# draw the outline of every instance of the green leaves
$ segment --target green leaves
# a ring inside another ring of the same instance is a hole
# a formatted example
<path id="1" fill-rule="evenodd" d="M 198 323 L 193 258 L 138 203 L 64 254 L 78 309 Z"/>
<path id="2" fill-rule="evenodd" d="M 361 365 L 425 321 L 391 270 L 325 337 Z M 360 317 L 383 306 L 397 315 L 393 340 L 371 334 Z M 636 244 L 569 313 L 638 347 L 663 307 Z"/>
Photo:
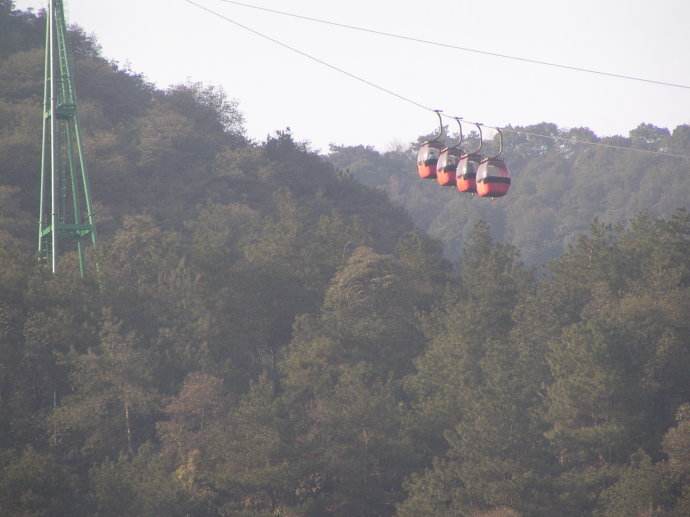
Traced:
<path id="1" fill-rule="evenodd" d="M 111 314 L 105 311 L 99 347 L 84 354 L 74 354 L 68 359 L 72 366 L 71 382 L 74 393 L 65 398 L 51 416 L 51 422 L 58 441 L 63 441 L 67 447 L 77 447 L 77 452 L 91 459 L 99 460 L 116 457 L 121 453 L 133 454 L 137 447 L 151 436 L 150 424 L 145 424 L 145 419 L 157 410 L 159 398 L 151 386 L 150 366 L 146 355 L 136 347 L 135 338 L 131 333 L 124 334 L 121 329 L 121 323 L 113 321 Z"/>
<path id="2" fill-rule="evenodd" d="M 75 31 L 86 150 L 93 170 L 101 268 L 86 282 L 79 281 L 74 255 L 65 255 L 61 276 L 50 276 L 32 259 L 37 149 L 36 98 L 41 96 L 40 79 L 32 76 L 40 62 L 38 19 L 30 14 L 15 14 L 0 0 L 0 337 L 0 515 L 343 516 L 418 516 L 687 515 L 690 507 L 690 433 L 687 404 L 690 399 L 690 218 L 685 210 L 662 219 L 641 213 L 626 226 L 611 225 L 643 207 L 664 209 L 687 202 L 687 184 L 675 161 L 632 158 L 516 137 L 507 151 L 518 175 L 510 196 L 495 206 L 437 190 L 432 198 L 410 174 L 412 157 L 403 148 L 381 154 L 368 147 L 333 147 L 330 164 L 283 130 L 260 145 L 246 141 L 237 105 L 218 88 L 189 83 L 163 92 L 100 58 L 92 41 Z M 629 144 L 684 152 L 690 134 L 683 125 L 672 133 L 645 124 L 631 133 Z M 456 268 L 445 259 L 441 244 L 417 230 L 401 207 L 387 202 L 386 194 L 412 211 L 415 223 L 452 243 L 445 251 L 462 258 Z M 595 139 L 587 129 L 564 131 L 544 123 L 538 132 Z M 547 267 L 533 272 L 523 267 L 521 255 L 530 263 L 561 255 Z"/>
<path id="3" fill-rule="evenodd" d="M 658 216 L 670 217 L 676 209 L 686 207 L 690 194 L 687 180 L 688 160 L 659 157 L 643 153 L 615 151 L 570 143 L 567 138 L 594 142 L 603 141 L 643 149 L 688 154 L 690 150 L 690 126 L 680 125 L 672 131 L 645 123 L 630 131 L 629 137 L 600 138 L 587 128 L 560 129 L 554 124 L 544 123 L 518 129 L 562 139 L 557 141 L 512 133 L 506 139 L 505 158 L 513 176 L 510 194 L 494 204 L 460 195 L 454 190 L 433 188 L 414 175 L 414 153 L 409 150 L 380 153 L 366 146 L 332 146 L 328 159 L 340 170 L 345 170 L 360 182 L 386 192 L 391 199 L 405 207 L 419 228 L 442 240 L 449 255 L 454 259 L 459 257 L 468 235 L 478 220 L 488 221 L 496 234 L 518 247 L 526 264 L 540 265 L 561 255 L 576 236 L 586 232 L 593 218 L 616 225 L 633 218 L 642 210 Z"/>
<path id="4" fill-rule="evenodd" d="M 638 451 L 630 458 L 630 465 L 623 470 L 617 482 L 602 493 L 601 507 L 603 511 L 596 514 L 614 517 L 624 517 L 632 515 L 661 515 L 661 503 L 664 498 L 664 479 L 659 467 L 652 464 L 651 458 L 642 451 Z"/>
<path id="5" fill-rule="evenodd" d="M 77 515 L 78 505 L 73 504 L 76 495 L 77 481 L 76 476 L 50 454 L 38 451 L 30 447 L 20 453 L 10 450 L 3 451 L 0 455 L 0 466 L 2 473 L 0 477 L 0 509 L 4 514 L 37 517 L 52 515 L 69 514 Z"/>

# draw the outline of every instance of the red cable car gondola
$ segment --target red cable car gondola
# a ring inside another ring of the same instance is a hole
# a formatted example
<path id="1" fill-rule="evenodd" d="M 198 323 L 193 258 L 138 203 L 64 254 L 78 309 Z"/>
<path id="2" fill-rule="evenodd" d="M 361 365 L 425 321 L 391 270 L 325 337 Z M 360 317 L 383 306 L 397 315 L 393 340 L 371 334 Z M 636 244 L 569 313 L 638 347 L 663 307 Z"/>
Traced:
<path id="1" fill-rule="evenodd" d="M 438 160 L 436 175 L 437 182 L 442 186 L 456 186 L 456 171 L 460 157 L 464 153 L 460 147 L 463 141 L 462 126 L 459 118 L 455 117 L 455 119 L 458 123 L 459 127 L 459 141 L 453 146 L 446 147 L 442 150 Z"/>
<path id="2" fill-rule="evenodd" d="M 478 148 L 471 152 L 463 153 L 460 157 L 457 169 L 456 178 L 456 183 L 458 191 L 465 193 L 469 193 L 473 194 L 477 192 L 476 187 L 476 176 L 477 170 L 483 158 L 480 152 L 483 146 L 483 139 L 481 125 L 477 123 L 476 126 L 478 130 L 480 142 Z"/>
<path id="3" fill-rule="evenodd" d="M 503 148 L 503 136 L 501 130 L 497 128 L 499 138 L 499 148 L 498 152 L 495 156 L 483 158 L 477 170 L 476 179 L 477 192 L 478 196 L 483 197 L 497 198 L 506 195 L 510 187 L 511 182 L 510 173 L 503 159 L 500 158 Z"/>
<path id="4" fill-rule="evenodd" d="M 431 140 L 424 142 L 420 148 L 417 155 L 417 165 L 420 178 L 425 179 L 431 179 L 436 178 L 437 166 L 438 161 L 441 151 L 445 146 L 440 141 L 444 133 L 442 120 L 440 110 L 435 110 L 439 119 L 440 129 L 439 134 Z"/>

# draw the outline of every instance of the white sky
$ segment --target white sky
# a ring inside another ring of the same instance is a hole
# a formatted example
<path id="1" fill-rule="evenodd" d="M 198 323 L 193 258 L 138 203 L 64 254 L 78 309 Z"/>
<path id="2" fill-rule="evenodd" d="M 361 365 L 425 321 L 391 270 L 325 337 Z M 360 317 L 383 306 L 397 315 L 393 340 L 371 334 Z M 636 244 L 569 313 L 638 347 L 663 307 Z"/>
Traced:
<path id="1" fill-rule="evenodd" d="M 69 21 L 96 35 L 106 57 L 127 65 L 161 87 L 191 80 L 222 86 L 229 96 L 239 101 L 250 137 L 261 140 L 274 131 L 290 125 L 296 138 L 312 142 L 314 148 L 327 151 L 329 143 L 352 145 L 367 144 L 383 149 L 395 142 L 407 143 L 435 127 L 434 115 L 388 96 L 235 27 L 180 0 L 65 0 Z M 564 127 L 587 126 L 600 135 L 625 134 L 642 121 L 671 128 L 690 121 L 690 90 L 651 85 L 480 56 L 320 25 L 238 7 L 215 0 L 195 0 L 246 25 L 390 89 L 451 114 L 494 125 L 552 122 Z M 408 2 L 399 0 L 351 0 L 338 2 L 310 0 L 244 0 L 249 3 L 350 24 L 508 54 L 690 85 L 690 62 L 686 59 L 690 43 L 690 3 L 686 0 L 521 0 Z M 44 7 L 48 0 L 16 0 L 16 9 Z"/>

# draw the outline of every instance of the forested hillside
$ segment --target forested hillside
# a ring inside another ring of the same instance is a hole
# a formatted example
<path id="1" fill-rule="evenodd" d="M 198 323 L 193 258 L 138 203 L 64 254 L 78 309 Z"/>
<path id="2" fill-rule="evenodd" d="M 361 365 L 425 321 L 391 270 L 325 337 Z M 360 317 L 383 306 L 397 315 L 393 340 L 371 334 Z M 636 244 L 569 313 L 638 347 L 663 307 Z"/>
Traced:
<path id="1" fill-rule="evenodd" d="M 623 223 L 643 212 L 658 216 L 668 216 L 678 209 L 690 206 L 690 160 L 637 152 L 630 152 L 572 143 L 573 139 L 690 156 L 690 125 L 680 125 L 672 131 L 643 123 L 626 137 L 598 137 L 590 130 L 583 128 L 566 130 L 545 123 L 516 130 L 568 139 L 570 142 L 506 132 L 504 155 L 513 175 L 513 183 L 509 196 L 492 203 L 460 194 L 451 188 L 441 188 L 433 181 L 421 181 L 415 174 L 415 147 L 380 153 L 371 147 L 361 146 L 352 147 L 332 146 L 329 159 L 337 168 L 347 171 L 360 182 L 386 192 L 390 199 L 406 209 L 420 228 L 443 241 L 449 258 L 457 259 L 462 249 L 462 243 L 478 220 L 490 221 L 494 236 L 518 246 L 527 264 L 542 264 L 561 255 L 577 235 L 586 232 L 593 218 L 612 224 Z"/>
<path id="2" fill-rule="evenodd" d="M 95 42 L 76 29 L 71 32 L 87 158 L 96 206 L 99 243 L 87 280 L 81 281 L 74 255 L 65 254 L 56 277 L 35 261 L 43 61 L 41 16 L 11 11 L 11 2 L 0 0 L 0 516 L 474 516 L 686 516 L 690 511 L 690 215 L 681 209 L 662 215 L 635 214 L 621 227 L 592 222 L 597 210 L 577 212 L 584 235 L 569 238 L 568 246 L 538 276 L 522 262 L 520 249 L 509 243 L 506 221 L 492 219 L 505 205 L 468 201 L 467 218 L 459 221 L 464 242 L 458 260 L 446 261 L 441 244 L 419 231 L 403 209 L 358 180 L 398 159 L 400 169 L 385 182 L 416 181 L 405 152 L 381 157 L 361 149 L 371 164 L 355 170 L 352 149 L 339 151 L 351 172 L 309 151 L 284 131 L 260 143 L 247 140 L 238 106 L 216 88 L 191 83 L 162 91 L 102 58 Z M 517 181 L 516 198 L 528 204 L 527 187 Z M 688 176 L 680 176 L 674 188 L 687 189 Z M 669 138 L 683 140 L 682 127 Z"/>

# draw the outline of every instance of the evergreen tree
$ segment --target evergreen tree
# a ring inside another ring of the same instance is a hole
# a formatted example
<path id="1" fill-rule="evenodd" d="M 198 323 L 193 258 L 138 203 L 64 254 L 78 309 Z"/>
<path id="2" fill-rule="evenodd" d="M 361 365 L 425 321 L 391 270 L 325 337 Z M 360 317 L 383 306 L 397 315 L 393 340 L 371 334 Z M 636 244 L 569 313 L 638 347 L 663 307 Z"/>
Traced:
<path id="1" fill-rule="evenodd" d="M 146 354 L 137 348 L 135 335 L 122 333 L 120 322 L 115 321 L 109 311 L 105 311 L 98 348 L 82 354 L 74 352 L 67 357 L 72 368 L 71 382 L 74 393 L 64 398 L 51 417 L 51 424 L 55 432 L 54 440 L 71 455 L 82 455 L 91 460 L 115 459 L 122 453 L 133 455 L 139 445 L 152 437 L 152 419 L 158 408 L 158 396 L 151 388 L 150 368 Z"/>

